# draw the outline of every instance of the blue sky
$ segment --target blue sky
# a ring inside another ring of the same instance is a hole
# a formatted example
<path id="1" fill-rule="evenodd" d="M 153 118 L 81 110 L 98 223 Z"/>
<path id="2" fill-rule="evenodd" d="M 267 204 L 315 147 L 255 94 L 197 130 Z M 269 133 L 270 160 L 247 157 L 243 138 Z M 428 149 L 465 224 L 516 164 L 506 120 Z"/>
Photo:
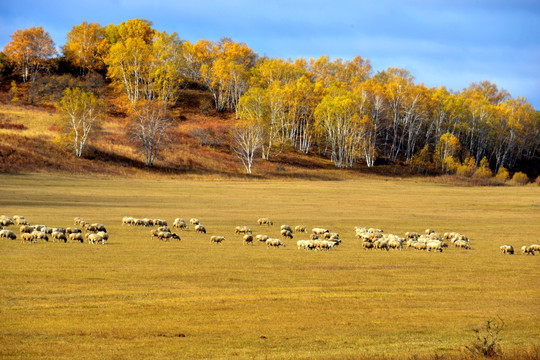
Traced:
<path id="1" fill-rule="evenodd" d="M 43 26 L 51 35 L 58 47 L 64 43 L 66 33 L 82 21 L 95 22 L 105 25 L 133 18 L 143 18 L 153 21 L 155 29 L 169 32 L 176 31 L 181 38 L 194 42 L 200 39 L 216 40 L 225 36 L 244 42 L 261 55 L 284 58 L 313 57 L 327 55 L 333 58 L 352 59 L 356 54 L 369 59 L 375 71 L 393 67 L 407 68 L 415 77 L 417 82 L 432 87 L 443 85 L 458 91 L 473 82 L 488 80 L 507 90 L 514 96 L 525 96 L 536 108 L 540 110 L 540 0 L 491 0 L 479 1 L 471 0 L 425 1 L 399 0 L 355 1 L 325 0 L 298 1 L 218 0 L 199 1 L 165 0 L 0 0 L 0 47 L 4 47 L 15 30 L 35 26 Z"/>

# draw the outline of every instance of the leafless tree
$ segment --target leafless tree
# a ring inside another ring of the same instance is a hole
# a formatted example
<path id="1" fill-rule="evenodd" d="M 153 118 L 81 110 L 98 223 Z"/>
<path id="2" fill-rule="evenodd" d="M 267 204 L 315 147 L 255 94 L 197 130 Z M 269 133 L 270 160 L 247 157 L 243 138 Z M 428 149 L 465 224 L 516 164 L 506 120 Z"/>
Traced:
<path id="1" fill-rule="evenodd" d="M 159 147 L 167 137 L 167 131 L 172 125 L 172 120 L 169 115 L 166 105 L 160 101 L 141 101 L 133 108 L 132 121 L 130 129 L 130 133 L 139 143 L 145 156 L 146 166 L 152 167 L 156 158 Z"/>

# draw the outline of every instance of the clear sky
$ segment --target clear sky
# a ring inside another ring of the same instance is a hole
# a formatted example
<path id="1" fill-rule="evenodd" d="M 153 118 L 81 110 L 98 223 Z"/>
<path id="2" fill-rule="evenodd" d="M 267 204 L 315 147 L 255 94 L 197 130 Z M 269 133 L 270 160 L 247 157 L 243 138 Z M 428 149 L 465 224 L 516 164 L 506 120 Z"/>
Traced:
<path id="1" fill-rule="evenodd" d="M 369 59 L 375 71 L 393 67 L 407 68 L 415 77 L 417 82 L 431 87 L 444 86 L 458 91 L 474 82 L 488 80 L 507 90 L 514 96 L 525 96 L 536 108 L 540 110 L 540 0 L 431 0 L 356 0 L 352 1 L 330 0 L 189 0 L 0 0 L 0 46 L 7 44 L 14 30 L 43 25 L 58 46 L 64 45 L 66 33 L 75 25 L 85 21 L 106 25 L 134 18 L 144 18 L 152 21 L 156 30 L 176 31 L 181 38 L 194 42 L 200 39 L 217 40 L 225 36 L 245 43 L 261 55 L 284 58 L 315 57 L 327 55 L 333 58 L 352 59 L 356 54 Z"/>

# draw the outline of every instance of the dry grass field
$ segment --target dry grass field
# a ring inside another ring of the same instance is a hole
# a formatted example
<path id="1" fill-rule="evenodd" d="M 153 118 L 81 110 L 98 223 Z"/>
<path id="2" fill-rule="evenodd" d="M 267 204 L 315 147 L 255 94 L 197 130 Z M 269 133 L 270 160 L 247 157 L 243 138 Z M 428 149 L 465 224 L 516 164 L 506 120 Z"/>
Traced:
<path id="1" fill-rule="evenodd" d="M 497 316 L 507 324 L 502 334 L 502 349 L 512 358 L 519 351 L 540 345 L 540 256 L 501 255 L 499 245 L 510 242 L 517 250 L 524 244 L 540 243 L 540 187 L 465 187 L 425 182 L 372 179 L 333 181 L 186 181 L 170 179 L 126 179 L 118 177 L 67 177 L 60 175 L 0 175 L 0 214 L 23 215 L 33 224 L 72 226 L 74 216 L 105 224 L 111 237 L 107 245 L 44 243 L 31 244 L 7 240 L 0 240 L 0 359 L 143 359 L 293 359 L 446 358 L 463 356 L 463 347 L 474 339 L 471 329 Z M 364 251 L 353 235 L 353 226 L 379 227 L 388 233 L 420 232 L 429 227 L 441 232 L 456 231 L 470 237 L 472 250 L 448 249 L 442 253 L 414 251 Z M 285 248 L 270 249 L 263 245 L 243 246 L 240 235 L 233 234 L 235 225 L 249 225 L 254 232 L 278 237 L 280 224 L 322 226 L 341 234 L 342 245 L 332 251 L 298 251 L 295 241 L 308 236 L 295 233 Z M 150 238 L 148 229 L 120 225 L 124 215 L 167 219 L 171 225 L 174 217 L 199 218 L 209 232 L 205 235 L 190 230 L 181 232 L 182 241 L 161 242 Z M 274 227 L 259 227 L 255 221 L 262 216 L 271 217 Z M 210 235 L 225 235 L 226 241 L 221 245 L 209 245 Z"/>

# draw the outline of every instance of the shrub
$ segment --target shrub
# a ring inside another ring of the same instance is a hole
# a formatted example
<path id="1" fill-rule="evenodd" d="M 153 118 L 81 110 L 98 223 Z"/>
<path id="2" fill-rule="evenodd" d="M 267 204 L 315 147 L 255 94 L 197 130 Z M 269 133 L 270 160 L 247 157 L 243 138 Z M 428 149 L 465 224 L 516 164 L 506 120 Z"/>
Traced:
<path id="1" fill-rule="evenodd" d="M 473 175 L 474 178 L 478 178 L 485 179 L 490 178 L 494 175 L 489 167 L 489 163 L 486 157 L 484 157 L 481 161 L 479 166 L 475 171 Z"/>
<path id="2" fill-rule="evenodd" d="M 495 179 L 500 181 L 505 182 L 509 180 L 510 178 L 509 172 L 508 171 L 505 167 L 501 166 L 498 171 L 495 177 Z"/>
<path id="3" fill-rule="evenodd" d="M 540 186 L 540 176 L 538 176 L 535 181 L 535 184 L 539 186 Z"/>
<path id="4" fill-rule="evenodd" d="M 497 357 L 501 355 L 500 343 L 501 339 L 500 334 L 506 325 L 500 318 L 489 320 L 478 328 L 472 330 L 475 334 L 475 339 L 471 342 L 472 343 L 464 347 L 476 358 L 481 356 L 487 358 Z"/>
<path id="5" fill-rule="evenodd" d="M 528 177 L 525 173 L 521 172 L 516 172 L 512 178 L 512 182 L 517 185 L 525 185 L 529 182 L 529 178 Z"/>
<path id="6" fill-rule="evenodd" d="M 456 174 L 461 176 L 470 177 L 474 174 L 476 170 L 475 159 L 474 157 L 469 157 L 471 158 L 466 158 L 462 165 L 458 166 L 456 173 Z"/>

